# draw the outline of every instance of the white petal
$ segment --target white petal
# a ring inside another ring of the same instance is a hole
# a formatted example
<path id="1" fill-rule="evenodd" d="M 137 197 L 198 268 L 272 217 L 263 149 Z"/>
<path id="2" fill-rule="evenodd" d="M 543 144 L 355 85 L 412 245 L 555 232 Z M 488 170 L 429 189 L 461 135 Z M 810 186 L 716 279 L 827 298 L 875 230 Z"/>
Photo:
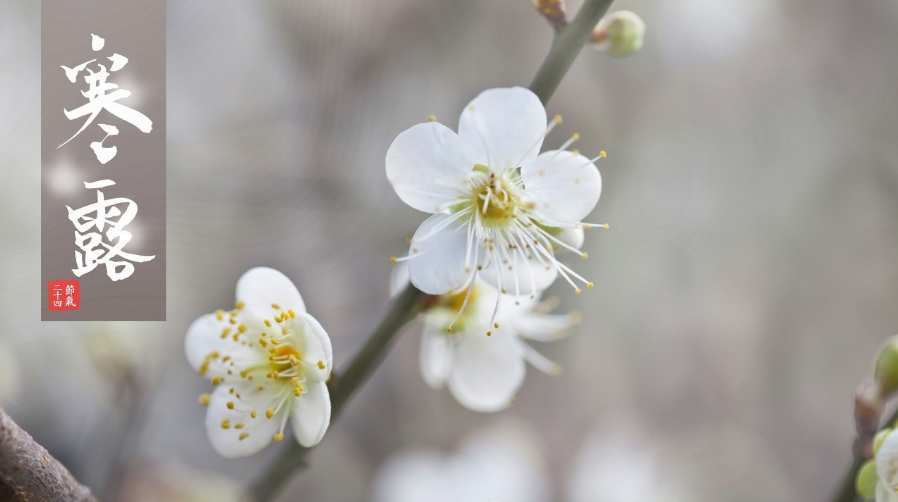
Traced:
<path id="1" fill-rule="evenodd" d="M 429 217 L 420 225 L 413 237 L 410 252 L 413 257 L 408 260 L 410 280 L 415 287 L 425 293 L 435 295 L 447 293 L 458 289 L 464 286 L 471 272 L 465 270 L 465 263 L 467 240 L 467 228 L 465 223 L 449 222 L 453 215 L 438 214 Z"/>
<path id="2" fill-rule="evenodd" d="M 305 308 L 301 295 L 291 280 L 282 273 L 269 267 L 257 267 L 249 270 L 242 275 L 238 281 L 236 289 L 236 298 L 245 303 L 245 310 L 248 317 L 258 320 L 274 318 L 282 310 L 292 309 L 298 313 L 304 312 Z M 281 308 L 276 310 L 273 305 Z"/>
<path id="3" fill-rule="evenodd" d="M 391 271 L 389 282 L 389 293 L 391 297 L 398 296 L 410 283 L 408 267 L 407 263 L 401 262 L 394 265 Z"/>
<path id="4" fill-rule="evenodd" d="M 518 342 L 522 345 L 525 360 L 541 372 L 551 375 L 558 375 L 561 371 L 561 367 L 556 363 L 523 342 Z"/>
<path id="5" fill-rule="evenodd" d="M 321 382 L 326 381 L 331 371 L 333 363 L 332 346 L 330 339 L 326 331 L 314 317 L 307 313 L 293 320 L 302 324 L 298 328 L 303 334 L 301 342 L 298 348 L 303 355 L 303 359 L 306 364 L 306 376 L 314 381 Z M 320 367 L 319 363 L 323 363 L 324 368 Z"/>
<path id="6" fill-rule="evenodd" d="M 225 322 L 218 321 L 214 314 L 207 314 L 194 321 L 188 329 L 185 339 L 185 352 L 189 363 L 196 371 L 201 371 L 204 377 L 210 378 L 218 376 L 228 379 L 236 375 L 227 375 L 227 370 L 232 367 L 222 362 L 223 356 L 229 356 L 235 367 L 245 367 L 265 361 L 264 353 L 235 341 L 229 336 L 221 337 L 222 331 L 226 328 L 233 332 L 234 328 Z M 214 353 L 218 354 L 216 358 L 209 357 Z"/>
<path id="7" fill-rule="evenodd" d="M 300 397 L 293 400 L 292 425 L 295 438 L 302 446 L 312 447 L 318 444 L 326 432 L 330 422 L 331 412 L 331 403 L 326 383 L 318 382 L 307 386 L 304 392 Z"/>
<path id="8" fill-rule="evenodd" d="M 546 112 L 538 97 L 530 90 L 520 87 L 491 89 L 484 91 L 468 104 L 462 112 L 459 123 L 459 135 L 465 144 L 477 146 L 483 153 L 478 161 L 489 165 L 496 172 L 515 167 L 536 157 L 540 150 L 547 125 Z"/>
<path id="9" fill-rule="evenodd" d="M 559 233 L 555 236 L 560 240 L 569 246 L 579 250 L 582 246 L 585 239 L 585 235 L 584 228 L 578 224 L 578 226 L 561 228 Z"/>
<path id="10" fill-rule="evenodd" d="M 430 326 L 425 326 L 422 336 L 420 359 L 421 370 L 424 381 L 433 388 L 441 388 L 445 383 L 451 370 L 453 356 L 450 335 L 436 327 Z"/>
<path id="11" fill-rule="evenodd" d="M 876 486 L 875 502 L 898 502 L 898 493 L 892 490 L 880 479 Z"/>
<path id="12" fill-rule="evenodd" d="M 888 487 L 893 486 L 898 482 L 898 474 L 895 473 L 894 467 L 898 461 L 898 432 L 892 432 L 886 438 L 876 453 L 876 465 L 877 473 L 881 482 L 880 484 L 884 484 Z M 886 490 L 891 497 L 898 498 L 898 495 L 892 489 Z"/>
<path id="13" fill-rule="evenodd" d="M 434 122 L 428 122 L 415 125 L 399 134 L 390 146 L 386 155 L 386 175 L 400 199 L 410 206 L 424 212 L 435 213 L 443 210 L 461 196 L 467 194 L 466 178 L 470 174 L 475 163 L 471 155 L 467 154 L 464 146 L 456 133 L 441 124 Z"/>
<path id="14" fill-rule="evenodd" d="M 561 339 L 569 335 L 569 331 L 579 320 L 579 316 L 571 314 L 565 315 L 553 315 L 533 313 L 527 313 L 514 320 L 514 328 L 516 333 L 521 337 L 540 342 L 549 342 Z"/>
<path id="15" fill-rule="evenodd" d="M 502 330 L 498 330 L 491 336 L 478 333 L 465 333 L 456 350 L 449 382 L 449 388 L 454 397 L 464 406 L 475 411 L 488 412 L 498 411 L 508 406 L 524 379 L 525 367 L 520 347 L 511 336 Z"/>
<path id="16" fill-rule="evenodd" d="M 509 295 L 526 295 L 544 290 L 552 284 L 557 276 L 557 268 L 543 256 L 542 261 L 524 256 L 513 252 L 508 264 L 494 261 L 484 264 L 483 269 L 479 276 L 483 281 Z M 530 242 L 527 238 L 523 237 L 523 242 Z"/>
<path id="17" fill-rule="evenodd" d="M 212 394 L 206 418 L 206 426 L 207 434 L 214 449 L 221 455 L 228 458 L 244 457 L 258 452 L 270 443 L 278 429 L 285 413 L 290 411 L 285 409 L 270 419 L 265 414 L 266 408 L 275 406 L 278 397 L 277 388 L 270 384 L 265 390 L 259 391 L 254 384 L 242 382 L 233 386 L 227 384 L 218 386 Z M 234 409 L 228 409 L 228 402 L 234 403 Z M 223 421 L 227 421 L 227 428 L 222 427 Z M 255 410 L 255 419 L 251 414 Z M 229 392 L 234 387 L 234 393 Z M 239 438 L 245 434 L 244 439 Z"/>
<path id="18" fill-rule="evenodd" d="M 556 150 L 545 152 L 531 162 L 526 163 L 522 168 L 521 173 L 526 189 L 527 198 L 535 204 L 534 214 L 541 223 L 553 226 L 571 226 L 581 221 L 595 208 L 601 193 L 601 176 L 596 166 L 587 158 L 577 153 Z"/>

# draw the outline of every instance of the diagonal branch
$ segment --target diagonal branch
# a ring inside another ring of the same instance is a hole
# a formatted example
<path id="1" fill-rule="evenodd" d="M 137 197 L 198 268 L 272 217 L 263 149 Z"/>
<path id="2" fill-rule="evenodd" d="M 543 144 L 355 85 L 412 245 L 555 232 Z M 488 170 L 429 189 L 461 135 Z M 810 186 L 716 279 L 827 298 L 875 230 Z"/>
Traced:
<path id="1" fill-rule="evenodd" d="M 80 484 L 62 464 L 11 419 L 4 411 L 0 408 L 0 484 L 6 485 L 20 500 L 29 501 L 92 502 L 97 502 L 89 488 Z"/>

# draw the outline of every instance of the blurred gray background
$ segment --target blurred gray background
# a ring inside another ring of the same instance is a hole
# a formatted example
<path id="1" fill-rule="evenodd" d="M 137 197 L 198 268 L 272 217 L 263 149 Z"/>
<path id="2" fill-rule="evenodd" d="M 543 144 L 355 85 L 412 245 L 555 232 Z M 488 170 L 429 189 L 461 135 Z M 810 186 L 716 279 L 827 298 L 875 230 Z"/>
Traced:
<path id="1" fill-rule="evenodd" d="M 766 0 L 619 1 L 611 8 L 636 10 L 648 24 L 645 48 L 632 58 L 618 60 L 585 49 L 548 107 L 566 120 L 547 142 L 553 147 L 577 130 L 585 154 L 605 148 L 603 197 L 591 220 L 611 223 L 611 231 L 586 234 L 590 261 L 577 264 L 597 285 L 579 297 L 559 283 L 548 293 L 585 316 L 575 336 L 543 350 L 566 369 L 558 378 L 531 371 L 514 405 L 502 415 L 528 427 L 542 454 L 553 500 L 564 500 L 584 437 L 626 429 L 658 467 L 656 476 L 676 485 L 686 501 L 824 500 L 850 460 L 852 389 L 868 375 L 878 346 L 898 329 L 898 99 L 898 1 Z M 0 162 L 4 193 L 0 200 L 0 342 L 12 353 L 17 383 L 4 399 L 6 409 L 89 485 L 128 500 L 188 499 L 183 485 L 214 479 L 248 480 L 272 458 L 275 448 L 236 462 L 216 457 L 204 435 L 203 410 L 194 400 L 206 387 L 185 362 L 182 338 L 191 319 L 233 301 L 235 279 L 252 265 L 272 265 L 292 277 L 333 339 L 337 366 L 349 359 L 386 307 L 390 255 L 399 254 L 422 216 L 400 202 L 384 178 L 384 151 L 398 132 L 432 114 L 454 128 L 461 106 L 484 88 L 528 83 L 548 48 L 552 32 L 526 0 L 351 0 L 168 2 L 168 322 L 135 324 L 39 323 L 40 3 L 29 0 L 6 0 L 0 22 Z M 419 374 L 417 329 L 413 326 L 312 456 L 310 471 L 292 481 L 281 500 L 364 501 L 382 460 L 408 447 L 452 453 L 465 436 L 499 418 L 472 413 L 424 384 Z"/>

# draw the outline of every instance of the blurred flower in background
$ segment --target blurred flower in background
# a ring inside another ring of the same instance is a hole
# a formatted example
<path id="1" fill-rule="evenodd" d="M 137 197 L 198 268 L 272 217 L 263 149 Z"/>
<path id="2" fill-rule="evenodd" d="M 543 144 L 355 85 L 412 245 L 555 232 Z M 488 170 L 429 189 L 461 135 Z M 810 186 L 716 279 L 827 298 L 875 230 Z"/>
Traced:
<path id="1" fill-rule="evenodd" d="M 506 502 L 549 502 L 548 487 L 542 461 L 534 434 L 519 423 L 505 420 L 478 431 L 467 438 L 455 454 L 446 455 L 430 450 L 411 450 L 391 456 L 377 473 L 372 490 L 372 501 L 377 502 L 445 502 L 473 501 Z"/>
<path id="2" fill-rule="evenodd" d="M 695 500 L 691 497 L 683 498 L 673 486 L 672 471 L 664 468 L 660 450 L 653 447 L 645 437 L 641 438 L 633 427 L 625 421 L 618 421 L 620 427 L 614 431 L 606 430 L 594 432 L 584 444 L 571 468 L 568 483 L 568 502 L 625 502 L 634 501 L 657 502 L 683 502 Z"/>

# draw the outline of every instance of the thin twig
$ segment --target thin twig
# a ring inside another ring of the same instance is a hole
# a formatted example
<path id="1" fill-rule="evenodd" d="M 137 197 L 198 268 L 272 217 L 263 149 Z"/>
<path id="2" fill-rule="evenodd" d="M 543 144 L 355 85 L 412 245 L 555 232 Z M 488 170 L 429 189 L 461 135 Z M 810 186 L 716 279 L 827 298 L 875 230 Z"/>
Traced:
<path id="1" fill-rule="evenodd" d="M 589 39 L 593 30 L 600 19 L 607 11 L 613 0 L 586 0 L 573 20 L 556 34 L 549 52 L 529 87 L 545 103 L 550 99 L 575 59 Z"/>
<path id="2" fill-rule="evenodd" d="M 16 495 L 17 499 L 25 501 L 97 502 L 89 488 L 80 484 L 62 464 L 11 419 L 4 411 L 0 408 L 0 484 L 6 485 Z"/>
<path id="3" fill-rule="evenodd" d="M 394 342 L 399 329 L 415 316 L 428 297 L 409 285 L 395 300 L 385 317 L 357 355 L 352 360 L 342 376 L 333 375 L 330 384 L 332 404 L 332 423 L 336 421 L 348 401 L 379 365 Z M 586 0 L 574 20 L 556 34 L 551 48 L 539 69 L 530 87 L 544 104 L 549 100 L 585 43 L 587 43 L 594 27 L 607 10 L 613 0 Z M 256 481 L 249 487 L 249 493 L 256 502 L 267 502 L 277 494 L 294 470 L 305 465 L 305 458 L 310 450 L 291 441 Z"/>

